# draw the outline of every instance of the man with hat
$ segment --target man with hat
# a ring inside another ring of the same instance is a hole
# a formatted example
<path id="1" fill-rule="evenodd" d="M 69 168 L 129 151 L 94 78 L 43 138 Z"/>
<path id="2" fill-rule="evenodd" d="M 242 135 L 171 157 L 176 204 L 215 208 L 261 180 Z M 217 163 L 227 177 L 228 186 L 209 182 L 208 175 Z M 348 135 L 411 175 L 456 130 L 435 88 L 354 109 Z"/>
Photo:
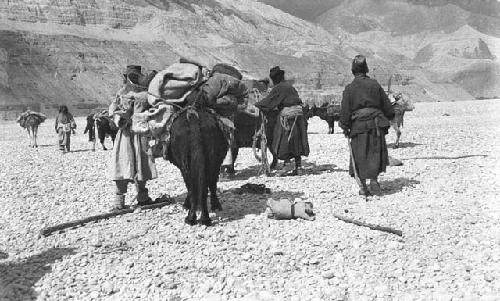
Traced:
<path id="1" fill-rule="evenodd" d="M 150 73 L 146 75 L 142 74 L 142 67 L 139 65 L 127 65 L 125 73 L 123 74 L 124 78 L 124 83 L 127 83 L 127 81 L 142 88 L 143 88 L 147 89 L 149 84 L 154 77 L 157 73 L 158 72 L 154 70 L 150 72 Z"/>
<path id="2" fill-rule="evenodd" d="M 299 175 L 301 164 L 301 156 L 309 156 L 309 147 L 307 135 L 307 122 L 303 116 L 302 103 L 297 91 L 290 83 L 285 81 L 285 72 L 278 66 L 271 68 L 269 76 L 273 84 L 273 88 L 265 98 L 254 105 L 265 113 L 274 110 L 280 111 L 278 119 L 274 127 L 272 147 L 279 160 L 289 160 L 293 158 L 295 161 L 295 167 L 291 175 Z"/>
<path id="3" fill-rule="evenodd" d="M 388 153 L 385 137 L 390 126 L 389 120 L 394 118 L 395 114 L 392 106 L 385 92 L 376 80 L 369 78 L 366 74 L 369 70 L 366 62 L 366 58 L 362 55 L 357 55 L 353 60 L 351 69 L 355 79 L 345 87 L 341 104 L 341 109 L 339 125 L 344 131 L 344 135 L 350 140 L 351 157 L 349 171 L 351 176 L 357 178 L 358 184 L 360 189 L 359 194 L 366 196 L 372 194 L 378 194 L 381 192 L 378 180 L 378 175 L 386 170 L 386 166 L 389 164 Z M 370 191 L 366 185 L 366 179 L 370 179 Z"/>
<path id="4" fill-rule="evenodd" d="M 149 138 L 143 135 L 137 133 L 132 130 L 132 117 L 134 113 L 138 113 L 146 111 L 150 106 L 147 100 L 147 93 L 148 79 L 154 76 L 150 74 L 146 76 L 141 73 L 141 66 L 128 65 L 124 77 L 124 83 L 126 84 L 117 94 L 115 101 L 110 105 L 109 114 L 113 117 L 115 124 L 119 129 L 113 146 L 112 163 L 112 179 L 115 183 L 116 189 L 112 210 L 121 210 L 125 208 L 125 197 L 129 183 L 135 184 L 137 195 L 137 201 L 138 205 L 145 205 L 150 204 L 152 200 L 149 195 L 146 186 L 147 181 L 157 178 L 157 173 L 154 161 L 150 153 Z"/>

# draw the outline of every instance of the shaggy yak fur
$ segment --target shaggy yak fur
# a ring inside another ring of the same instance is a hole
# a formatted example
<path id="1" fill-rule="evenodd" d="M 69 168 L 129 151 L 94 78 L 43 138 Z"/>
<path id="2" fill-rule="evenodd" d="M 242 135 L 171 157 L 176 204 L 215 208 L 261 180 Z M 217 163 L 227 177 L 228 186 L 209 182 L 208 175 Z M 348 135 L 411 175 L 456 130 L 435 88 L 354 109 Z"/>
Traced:
<path id="1" fill-rule="evenodd" d="M 236 114 L 235 123 L 235 146 L 231 147 L 233 161 L 230 166 L 225 166 L 227 174 L 235 174 L 234 164 L 239 152 L 239 148 L 243 148 L 252 147 L 254 134 L 259 130 L 263 121 L 260 116 L 254 116 L 240 112 Z M 267 142 L 267 146 L 273 157 L 270 167 L 273 170 L 277 164 L 277 157 L 272 150 L 273 134 L 274 127 L 278 119 L 279 111 L 273 111 L 265 114 L 267 121 L 265 131 Z M 259 140 L 256 145 L 258 149 L 260 145 Z"/>
<path id="2" fill-rule="evenodd" d="M 173 122 L 171 128 L 171 136 L 168 148 L 168 155 L 169 161 L 179 168 L 185 183 L 188 193 L 183 207 L 189 211 L 185 220 L 186 224 L 194 225 L 197 220 L 196 212 L 197 208 L 201 209 L 200 223 L 207 226 L 211 224 L 208 210 L 207 197 L 210 189 L 210 203 L 212 211 L 222 210 L 217 194 L 217 184 L 221 165 L 228 149 L 228 143 L 222 131 L 219 127 L 216 115 L 204 109 L 206 101 L 206 95 L 199 91 L 188 98 L 188 105 Z"/>
<path id="3" fill-rule="evenodd" d="M 261 117 L 253 112 L 253 113 L 238 111 L 235 118 L 235 134 L 234 132 L 235 141 L 234 145 L 230 148 L 233 160 L 231 164 L 227 166 L 223 166 L 223 169 L 229 174 L 235 174 L 234 164 L 238 155 L 239 148 L 248 148 L 253 146 L 253 137 L 260 128 L 263 121 Z M 265 129 L 265 133 L 267 141 L 267 147 L 270 151 L 273 157 L 273 158 L 270 168 L 273 169 L 277 166 L 277 157 L 272 150 L 273 135 L 274 127 L 278 119 L 279 111 L 273 111 L 265 114 L 267 121 Z M 263 97 L 268 87 L 268 83 L 261 80 L 250 80 L 245 82 L 250 91 L 248 101 L 249 108 L 251 107 Z M 260 145 L 260 141 L 257 141 L 257 149 Z"/>

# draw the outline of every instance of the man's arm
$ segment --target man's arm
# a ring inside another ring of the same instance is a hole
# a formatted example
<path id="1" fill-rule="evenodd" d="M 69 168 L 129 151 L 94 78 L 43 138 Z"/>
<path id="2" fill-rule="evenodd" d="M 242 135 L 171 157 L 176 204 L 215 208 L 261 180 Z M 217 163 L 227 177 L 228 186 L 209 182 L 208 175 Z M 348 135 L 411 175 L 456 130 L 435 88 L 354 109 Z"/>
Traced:
<path id="1" fill-rule="evenodd" d="M 395 114 L 394 109 L 386 93 L 380 85 L 379 89 L 380 97 L 382 104 L 382 109 L 385 116 L 390 120 L 391 120 L 394 118 Z"/>
<path id="2" fill-rule="evenodd" d="M 269 94 L 260 101 L 256 103 L 255 102 L 255 106 L 264 111 L 270 111 L 276 108 L 281 103 L 281 99 L 280 94 L 277 88 L 275 87 L 274 87 Z"/>
<path id="3" fill-rule="evenodd" d="M 339 122 L 339 126 L 343 129 L 345 134 L 349 132 L 351 127 L 351 116 L 352 114 L 350 97 L 348 89 L 346 88 L 343 92 L 343 94 L 341 104 L 341 109 Z"/>

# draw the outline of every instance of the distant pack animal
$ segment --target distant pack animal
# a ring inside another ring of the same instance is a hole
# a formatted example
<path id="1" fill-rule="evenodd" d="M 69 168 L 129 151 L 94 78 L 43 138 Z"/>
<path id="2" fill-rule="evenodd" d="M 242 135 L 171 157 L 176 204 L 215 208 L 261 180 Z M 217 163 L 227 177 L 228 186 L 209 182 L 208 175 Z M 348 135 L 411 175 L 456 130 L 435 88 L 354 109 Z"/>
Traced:
<path id="1" fill-rule="evenodd" d="M 254 104 L 260 100 L 266 93 L 268 86 L 268 82 L 263 80 L 247 80 L 245 83 L 249 90 L 249 95 L 247 107 L 244 111 L 239 111 L 236 116 L 235 121 L 235 146 L 230 149 L 232 153 L 233 161 L 230 166 L 223 166 L 223 169 L 229 174 L 235 173 L 234 165 L 240 148 L 254 148 L 254 152 L 256 153 L 256 149 L 260 149 L 261 144 L 259 140 L 254 140 L 254 138 L 260 129 L 262 124 L 264 121 L 263 116 L 259 115 L 258 111 Z M 265 127 L 265 132 L 267 148 L 268 148 L 273 156 L 272 162 L 270 166 L 271 169 L 275 168 L 277 164 L 277 157 L 272 151 L 271 147 L 272 143 L 274 126 L 277 120 L 279 112 L 275 111 L 276 112 L 270 112 L 265 115 L 266 120 Z"/>
<path id="2" fill-rule="evenodd" d="M 313 106 L 306 105 L 304 108 L 304 112 L 307 119 L 309 119 L 316 116 L 328 123 L 329 129 L 328 133 L 333 135 L 334 131 L 334 123 L 340 119 L 340 105 L 329 104 L 325 103 L 319 107 L 312 105 Z"/>
<path id="3" fill-rule="evenodd" d="M 38 146 L 37 141 L 37 137 L 38 129 L 39 125 L 45 121 L 47 117 L 41 113 L 28 110 L 20 115 L 16 120 L 20 125 L 22 127 L 26 129 L 28 134 L 29 142 L 30 140 L 29 146 L 37 148 Z"/>
<path id="4" fill-rule="evenodd" d="M 410 100 L 408 96 L 402 93 L 389 93 L 389 97 L 394 108 L 395 116 L 393 120 L 391 120 L 391 127 L 396 131 L 396 135 L 395 148 L 399 147 L 399 145 L 401 134 L 401 129 L 404 123 L 404 115 L 406 111 L 410 111 L 414 110 L 414 105 Z"/>
<path id="5" fill-rule="evenodd" d="M 95 141 L 95 126 L 97 125 L 98 138 L 102 146 L 103 150 L 107 150 L 104 143 L 105 137 L 110 136 L 114 144 L 114 142 L 118 129 L 114 124 L 109 116 L 107 111 L 103 111 L 99 113 L 92 113 L 87 116 L 87 124 L 83 134 L 88 133 L 89 141 Z"/>

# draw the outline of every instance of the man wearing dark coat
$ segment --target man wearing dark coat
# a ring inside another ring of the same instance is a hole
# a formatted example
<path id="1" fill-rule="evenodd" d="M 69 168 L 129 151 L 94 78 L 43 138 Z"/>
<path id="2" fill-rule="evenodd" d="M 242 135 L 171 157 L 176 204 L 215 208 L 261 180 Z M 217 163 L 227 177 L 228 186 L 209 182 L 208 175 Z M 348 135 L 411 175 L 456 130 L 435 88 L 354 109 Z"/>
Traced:
<path id="1" fill-rule="evenodd" d="M 355 78 L 350 84 L 345 87 L 341 104 L 341 109 L 339 125 L 344 131 L 344 135 L 350 139 L 352 153 L 350 163 L 349 172 L 352 177 L 356 176 L 354 169 L 353 162 L 354 160 L 360 188 L 359 195 L 380 194 L 380 186 L 378 182 L 378 175 L 386 171 L 386 167 L 389 163 L 387 147 L 385 137 L 390 126 L 389 120 L 394 118 L 395 113 L 386 93 L 376 80 L 370 78 L 365 74 L 369 72 L 366 59 L 363 55 L 358 55 L 353 59 L 352 66 L 352 72 Z M 366 185 L 366 179 L 370 179 L 370 191 Z"/>
<path id="2" fill-rule="evenodd" d="M 301 165 L 301 156 L 309 156 L 309 147 L 307 135 L 307 122 L 303 115 L 302 105 L 302 101 L 299 97 L 297 90 L 293 87 L 291 83 L 285 81 L 284 71 L 277 66 L 271 69 L 269 76 L 273 84 L 273 88 L 265 98 L 255 104 L 256 107 L 260 109 L 265 113 L 274 110 L 280 111 L 273 133 L 272 149 L 280 160 L 289 160 L 293 158 L 295 161 L 295 168 L 291 175 L 298 175 Z"/>

